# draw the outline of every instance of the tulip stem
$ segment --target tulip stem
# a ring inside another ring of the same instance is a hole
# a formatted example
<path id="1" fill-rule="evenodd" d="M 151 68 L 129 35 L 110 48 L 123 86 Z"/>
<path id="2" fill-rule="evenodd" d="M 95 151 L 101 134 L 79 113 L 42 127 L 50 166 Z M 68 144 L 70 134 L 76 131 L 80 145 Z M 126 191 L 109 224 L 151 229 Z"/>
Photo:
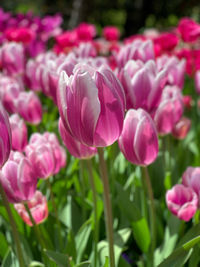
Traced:
<path id="1" fill-rule="evenodd" d="M 56 205 L 54 195 L 52 189 L 51 183 L 50 183 L 49 179 L 50 178 L 46 179 L 47 185 L 49 189 L 50 193 L 50 197 L 54 211 L 55 215 L 58 228 L 59 234 L 58 236 L 60 248 L 62 248 L 62 242 L 61 231 L 61 227 L 59 219 Z"/>
<path id="2" fill-rule="evenodd" d="M 112 211 L 110 198 L 109 191 L 109 183 L 107 170 L 106 163 L 104 159 L 104 152 L 103 148 L 98 148 L 99 161 L 100 169 L 103 185 L 104 191 L 103 189 L 105 207 L 105 211 L 104 216 L 105 216 L 106 228 L 107 236 L 109 247 L 110 267 L 115 267 L 114 248 L 114 243 L 113 224 Z"/>
<path id="3" fill-rule="evenodd" d="M 0 182 L 0 191 L 2 198 L 3 203 L 7 211 L 10 222 L 12 229 L 13 236 L 16 246 L 17 255 L 19 262 L 20 267 L 25 267 L 25 265 L 22 250 L 21 248 L 19 235 L 17 229 L 17 227 L 12 214 L 7 197 L 1 184 Z"/>
<path id="4" fill-rule="evenodd" d="M 156 232 L 155 228 L 156 224 L 155 212 L 154 199 L 152 187 L 151 182 L 148 171 L 147 167 L 143 167 L 143 176 L 142 174 L 144 184 L 145 184 L 148 196 L 150 202 L 149 203 L 149 211 L 150 217 L 151 235 L 151 248 L 152 264 L 153 262 L 152 267 L 154 264 L 154 253 L 156 242 Z"/>
<path id="5" fill-rule="evenodd" d="M 90 159 L 86 161 L 87 163 L 88 170 L 90 183 L 91 185 L 92 193 L 93 197 L 94 213 L 94 267 L 98 266 L 97 265 L 97 259 L 98 255 L 97 251 L 97 247 L 99 236 L 99 229 L 98 218 L 97 201 L 97 192 L 96 190 L 94 178 L 92 168 L 92 163 Z"/>

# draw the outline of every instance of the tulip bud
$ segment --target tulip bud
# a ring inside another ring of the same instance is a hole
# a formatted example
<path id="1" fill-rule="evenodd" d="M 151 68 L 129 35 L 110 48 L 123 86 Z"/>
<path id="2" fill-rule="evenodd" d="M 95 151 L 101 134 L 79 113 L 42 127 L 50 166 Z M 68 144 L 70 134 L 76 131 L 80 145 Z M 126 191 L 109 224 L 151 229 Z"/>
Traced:
<path id="1" fill-rule="evenodd" d="M 23 119 L 20 118 L 18 114 L 13 114 L 9 119 L 11 127 L 12 137 L 12 149 L 15 150 L 22 152 L 27 144 L 27 140 L 28 138 L 27 133 L 27 129 L 26 125 L 23 120 Z"/>
<path id="2" fill-rule="evenodd" d="M 185 221 L 189 221 L 194 215 L 197 209 L 198 203 L 198 198 L 196 194 L 193 190 L 192 188 L 186 187 L 181 184 L 177 184 L 179 185 L 175 185 L 172 189 L 167 191 L 166 196 L 166 202 L 169 209 L 172 213 L 180 219 Z"/>
<path id="3" fill-rule="evenodd" d="M 6 112 L 0 102 L 0 167 L 4 166 L 3 165 L 7 160 L 9 156 L 11 148 L 11 130 L 7 113 Z"/>
<path id="4" fill-rule="evenodd" d="M 82 159 L 88 159 L 92 157 L 97 153 L 97 149 L 94 147 L 90 147 L 83 144 L 82 144 L 76 140 L 71 135 L 66 129 L 64 126 L 62 121 L 60 117 L 59 122 L 59 131 L 62 139 L 66 147 L 72 156 Z"/>
<path id="5" fill-rule="evenodd" d="M 191 188 L 195 191 L 199 198 L 199 205 L 200 203 L 200 167 L 188 167 L 184 173 L 183 174 L 182 179 L 182 183 L 183 185 Z"/>
<path id="6" fill-rule="evenodd" d="M 76 66 L 73 76 L 68 77 L 65 72 L 62 72 L 60 76 L 57 99 L 60 114 L 65 127 L 76 140 L 86 145 L 101 147 L 108 146 L 115 142 L 121 133 L 123 123 L 125 107 L 125 101 L 123 89 L 119 81 L 110 69 L 103 67 L 97 70 L 90 66 L 81 64 Z"/>
<path id="7" fill-rule="evenodd" d="M 180 139 L 184 139 L 187 135 L 190 129 L 191 125 L 191 120 L 185 117 L 182 117 L 176 124 L 173 128 L 172 130 L 172 134 L 175 138 Z"/>
<path id="8" fill-rule="evenodd" d="M 18 152 L 12 152 L 9 159 L 2 168 L 0 172 L 0 181 L 3 187 L 8 198 L 8 201 L 12 203 L 17 203 L 19 202 L 28 200 L 32 198 L 35 192 L 37 183 L 37 178 L 33 169 L 31 162 L 22 154 Z"/>
<path id="9" fill-rule="evenodd" d="M 118 140 L 120 149 L 124 155 L 126 159 L 134 164 L 139 165 L 146 166 L 152 163 L 156 159 L 158 152 L 158 139 L 156 129 L 152 120 L 149 114 L 145 111 L 141 109 L 136 110 L 130 109 L 127 113 L 125 118 L 123 130 L 121 135 Z"/>
<path id="10" fill-rule="evenodd" d="M 48 216 L 48 209 L 47 200 L 46 198 L 40 191 L 36 191 L 32 199 L 27 202 L 27 204 L 28 206 L 32 216 L 36 224 L 39 224 L 43 222 Z M 28 213 L 25 208 L 24 204 L 20 203 L 19 204 L 15 204 L 14 206 L 18 213 L 25 223 L 26 223 L 30 226 L 33 226 L 30 218 Z"/>

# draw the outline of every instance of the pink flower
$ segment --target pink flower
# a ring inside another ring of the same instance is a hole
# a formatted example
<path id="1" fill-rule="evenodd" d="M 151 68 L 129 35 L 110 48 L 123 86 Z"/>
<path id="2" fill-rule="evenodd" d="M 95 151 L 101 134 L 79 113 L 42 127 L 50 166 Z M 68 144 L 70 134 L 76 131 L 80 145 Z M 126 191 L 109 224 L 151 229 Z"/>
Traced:
<path id="1" fill-rule="evenodd" d="M 170 133 L 175 125 L 180 119 L 183 113 L 183 105 L 181 92 L 179 88 L 175 86 L 166 86 L 163 91 L 163 95 L 162 96 L 161 101 L 155 113 L 154 118 L 154 119 L 158 132 L 163 135 Z"/>
<path id="2" fill-rule="evenodd" d="M 82 58 L 95 57 L 97 56 L 97 52 L 95 46 L 90 42 L 84 42 L 86 43 L 81 43 L 78 48 L 74 49 L 74 51 L 77 56 L 77 57 Z"/>
<path id="3" fill-rule="evenodd" d="M 200 167 L 188 167 L 184 173 L 183 172 L 182 180 L 182 184 L 185 186 L 192 188 L 196 193 L 199 199 L 199 205 L 200 203 Z"/>
<path id="4" fill-rule="evenodd" d="M 59 110 L 64 125 L 73 137 L 80 142 L 89 146 L 98 146 L 96 147 L 108 146 L 117 140 L 122 131 L 125 107 L 125 102 L 123 89 L 119 81 L 110 69 L 102 67 L 98 70 L 88 65 L 81 64 L 76 66 L 74 70 L 74 75 L 68 77 L 65 72 L 61 72 L 57 98 Z"/>
<path id="5" fill-rule="evenodd" d="M 3 165 L 7 160 L 9 156 L 11 148 L 11 130 L 7 113 L 6 112 L 0 102 L 0 167 L 4 166 Z"/>
<path id="6" fill-rule="evenodd" d="M 111 41 L 116 41 L 118 40 L 120 36 L 120 32 L 118 28 L 114 26 L 108 26 L 104 27 L 103 31 L 103 35 L 106 40 Z"/>
<path id="7" fill-rule="evenodd" d="M 77 35 L 79 40 L 86 41 L 90 41 L 94 38 L 96 34 L 96 30 L 95 25 L 86 23 L 84 23 L 84 22 L 80 24 L 76 29 Z"/>
<path id="8" fill-rule="evenodd" d="M 39 99 L 35 93 L 33 92 L 20 92 L 19 97 L 18 96 L 16 106 L 17 104 L 17 110 L 20 115 L 27 121 L 32 124 L 39 124 L 42 118 L 42 107 Z"/>
<path id="9" fill-rule="evenodd" d="M 183 98 L 183 103 L 185 108 L 190 109 L 191 109 L 191 108 L 193 105 L 193 101 L 192 96 L 188 95 L 184 95 Z"/>
<path id="10" fill-rule="evenodd" d="M 12 149 L 17 151 L 22 152 L 27 144 L 28 135 L 27 130 L 26 124 L 24 123 L 23 119 L 20 118 L 18 114 L 13 114 L 9 119 L 11 128 L 12 136 Z"/>
<path id="11" fill-rule="evenodd" d="M 175 138 L 180 139 L 184 139 L 187 135 L 190 129 L 191 125 L 191 120 L 185 117 L 182 117 L 176 124 L 173 128 L 172 130 L 172 134 Z"/>
<path id="12" fill-rule="evenodd" d="M 17 203 L 19 202 L 28 200 L 32 198 L 35 192 L 37 183 L 37 178 L 31 163 L 24 155 L 19 152 L 12 152 L 9 159 L 6 163 L 2 168 L 0 172 L 0 181 L 3 187 L 10 203 Z"/>
<path id="13" fill-rule="evenodd" d="M 159 46 L 160 50 L 160 51 L 164 52 L 166 51 L 170 51 L 174 49 L 177 45 L 179 41 L 178 36 L 177 38 L 176 34 L 168 32 L 163 32 L 165 33 L 162 33 L 154 39 L 154 44 L 158 46 Z"/>
<path id="14" fill-rule="evenodd" d="M 198 198 L 196 194 L 192 189 L 181 184 L 177 184 L 179 185 L 175 185 L 172 189 L 167 191 L 166 196 L 166 202 L 169 209 L 172 213 L 180 219 L 185 221 L 189 221 L 194 215 L 197 209 L 198 203 Z"/>
<path id="15" fill-rule="evenodd" d="M 119 69 L 120 68 L 124 67 L 128 60 L 132 59 L 135 60 L 140 60 L 144 62 L 149 61 L 147 60 L 153 59 L 153 61 L 155 57 L 154 52 L 153 44 L 151 40 L 144 41 L 138 40 L 136 40 L 131 43 L 126 45 L 125 45 L 122 47 L 117 55 L 116 59 L 118 64 Z"/>
<path id="16" fill-rule="evenodd" d="M 136 110 L 130 109 L 127 113 L 125 119 L 123 128 L 122 133 L 118 141 L 120 149 L 124 155 L 126 159 L 134 164 L 139 165 L 145 166 L 150 164 L 156 159 L 158 152 L 158 141 L 157 132 L 154 123 L 151 118 L 149 114 L 145 111 L 141 109 Z"/>
<path id="17" fill-rule="evenodd" d="M 160 100 L 165 82 L 166 76 L 166 70 L 164 69 L 160 71 L 157 70 L 155 62 L 151 60 L 144 64 L 141 60 L 133 61 L 135 60 L 129 60 L 126 64 L 121 70 L 119 76 L 121 82 L 124 87 L 125 92 L 126 96 L 127 109 L 132 108 L 142 108 L 150 112 L 156 109 L 160 101 Z"/>
<path id="18" fill-rule="evenodd" d="M 17 42 L 21 42 L 25 44 L 30 43 L 35 37 L 35 33 L 29 28 L 23 27 L 19 27 L 21 28 L 9 28 L 9 29 L 5 31 L 5 35 L 8 40 L 11 41 Z"/>
<path id="19" fill-rule="evenodd" d="M 181 38 L 186 42 L 193 42 L 197 40 L 197 39 L 200 35 L 200 25 L 193 20 L 189 18 L 186 17 L 181 19 L 178 26 L 178 30 L 181 35 Z"/>
<path id="20" fill-rule="evenodd" d="M 62 121 L 60 117 L 59 122 L 59 131 L 64 144 L 72 156 L 82 159 L 88 159 L 92 157 L 97 153 L 97 149 L 94 147 L 90 147 L 80 143 L 80 142 L 74 139 L 64 126 Z"/>
<path id="21" fill-rule="evenodd" d="M 39 224 L 43 222 L 48 216 L 48 209 L 47 200 L 45 196 L 39 191 L 36 191 L 32 199 L 27 202 L 27 204 L 30 210 L 32 216 L 36 224 Z M 21 204 L 15 204 L 14 206 L 20 216 L 24 221 L 26 223 L 30 226 L 33 226 L 30 218 L 23 204 L 19 203 Z"/>
<path id="22" fill-rule="evenodd" d="M 195 77 L 195 88 L 197 93 L 200 94 L 200 70 L 198 70 L 197 72 L 196 70 Z"/>

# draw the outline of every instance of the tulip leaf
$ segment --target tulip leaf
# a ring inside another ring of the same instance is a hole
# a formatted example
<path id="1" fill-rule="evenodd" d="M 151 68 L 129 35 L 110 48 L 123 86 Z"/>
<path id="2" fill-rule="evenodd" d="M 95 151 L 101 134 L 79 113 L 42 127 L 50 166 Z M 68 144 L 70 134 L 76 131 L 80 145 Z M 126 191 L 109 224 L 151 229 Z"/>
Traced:
<path id="1" fill-rule="evenodd" d="M 27 266 L 30 267 L 45 267 L 45 265 L 43 263 L 35 261 L 33 261 Z"/>
<path id="2" fill-rule="evenodd" d="M 103 266 L 104 267 L 109 267 L 109 258 L 107 257 L 106 256 L 105 263 Z"/>
<path id="3" fill-rule="evenodd" d="M 17 259 L 11 248 L 9 248 L 2 262 L 1 267 L 14 267 L 19 266 L 18 260 Z"/>
<path id="4" fill-rule="evenodd" d="M 88 261 L 84 261 L 86 262 L 81 262 L 81 263 L 75 266 L 76 267 L 90 267 L 91 265 L 92 264 Z"/>
<path id="5" fill-rule="evenodd" d="M 0 254 L 1 258 L 5 258 L 4 257 L 8 249 L 8 244 L 6 240 L 5 236 L 1 231 L 0 234 L 0 239 L 1 241 L 0 240 L 1 244 Z"/>
<path id="6" fill-rule="evenodd" d="M 54 251 L 46 250 L 44 250 L 44 252 L 49 258 L 50 259 L 56 263 L 58 267 L 70 267 L 70 261 L 68 255 L 59 253 Z"/>
<path id="7" fill-rule="evenodd" d="M 184 244 L 180 247 L 178 248 L 168 257 L 160 264 L 159 263 L 158 267 L 166 267 L 170 266 L 171 267 L 175 267 L 184 266 L 184 265 L 191 255 L 193 249 L 192 249 L 199 241 L 200 243 L 200 235 L 196 237 Z"/>
<path id="8" fill-rule="evenodd" d="M 131 224 L 133 232 L 133 235 L 137 244 L 139 247 L 143 252 L 147 252 L 149 247 L 151 238 L 150 237 L 150 233 L 146 219 L 142 215 L 138 207 L 133 202 L 129 200 L 129 195 L 120 185 L 116 183 L 117 190 L 118 192 L 117 201 L 121 210 L 123 213 L 123 215 L 127 217 Z"/>

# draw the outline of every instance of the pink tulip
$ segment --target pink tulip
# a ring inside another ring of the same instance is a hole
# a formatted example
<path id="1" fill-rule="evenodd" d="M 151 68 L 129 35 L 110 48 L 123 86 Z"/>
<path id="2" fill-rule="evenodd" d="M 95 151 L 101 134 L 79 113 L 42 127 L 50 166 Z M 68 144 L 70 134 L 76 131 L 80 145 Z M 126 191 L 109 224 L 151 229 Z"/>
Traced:
<path id="1" fill-rule="evenodd" d="M 19 27 L 21 28 L 9 28 L 9 29 L 5 31 L 5 35 L 8 40 L 11 41 L 17 42 L 21 42 L 25 44 L 30 43 L 35 37 L 35 33 L 29 28 L 23 27 Z"/>
<path id="2" fill-rule="evenodd" d="M 27 204 L 31 213 L 32 216 L 36 224 L 39 224 L 43 222 L 48 216 L 48 209 L 47 200 L 45 196 L 39 191 L 36 191 L 32 199 L 27 202 Z M 24 221 L 26 223 L 30 226 L 33 226 L 30 218 L 24 206 L 24 204 L 18 203 L 20 204 L 15 204 L 14 206 L 20 216 Z"/>
<path id="3" fill-rule="evenodd" d="M 159 46 L 160 50 L 163 52 L 167 52 L 173 50 L 177 45 L 179 41 L 179 40 L 176 34 L 168 32 L 164 32 L 162 33 L 154 39 L 154 44 L 158 46 Z"/>
<path id="4" fill-rule="evenodd" d="M 120 83 L 111 70 L 104 67 L 102 67 L 98 70 L 88 65 L 81 64 L 76 67 L 72 76 L 68 77 L 65 72 L 62 72 L 60 76 L 57 99 L 60 114 L 65 127 L 75 139 L 84 144 L 90 146 L 104 147 L 110 145 L 116 141 L 121 133 L 123 122 L 125 107 L 125 102 L 123 89 Z"/>
<path id="5" fill-rule="evenodd" d="M 114 26 L 107 26 L 103 28 L 103 35 L 106 40 L 111 41 L 116 41 L 118 40 L 120 36 L 120 32 L 118 28 Z"/>
<path id="6" fill-rule="evenodd" d="M 181 184 L 177 184 L 179 185 L 175 185 L 172 189 L 167 191 L 166 196 L 166 202 L 169 209 L 172 213 L 180 219 L 185 221 L 189 221 L 194 215 L 197 209 L 198 203 L 198 198 L 196 194 L 192 189 Z"/>
<path id="7" fill-rule="evenodd" d="M 9 156 L 11 148 L 11 130 L 7 113 L 6 112 L 0 102 L 0 167 L 4 166 L 3 165 L 7 160 Z"/>
<path id="8" fill-rule="evenodd" d="M 154 60 L 155 57 L 154 52 L 153 44 L 151 40 L 144 41 L 138 40 L 133 41 L 133 42 L 122 47 L 119 52 L 116 59 L 117 59 L 118 66 L 120 69 L 125 66 L 126 63 L 131 59 L 136 60 L 140 60 L 144 62 L 145 62 L 151 59 Z"/>
<path id="9" fill-rule="evenodd" d="M 164 56 L 159 57 L 156 62 L 158 69 L 158 70 L 167 69 L 168 75 L 167 80 L 167 84 L 172 85 L 176 85 L 181 89 L 183 88 L 184 82 L 185 73 L 186 65 L 186 60 L 184 59 L 179 60 L 177 57 L 173 56 L 170 57 L 166 55 L 162 55 Z"/>
<path id="10" fill-rule="evenodd" d="M 192 188 L 196 193 L 199 199 L 199 205 L 200 203 L 200 167 L 188 167 L 184 173 L 183 172 L 182 180 L 182 184 L 185 186 Z"/>
<path id="11" fill-rule="evenodd" d="M 124 88 L 126 96 L 127 109 L 133 108 L 135 109 L 142 108 L 150 112 L 156 109 L 159 103 L 162 93 L 163 88 L 165 83 L 166 74 L 166 70 L 164 69 L 159 72 L 157 69 L 154 61 L 150 60 L 145 64 L 140 61 L 129 60 L 126 64 L 121 70 L 119 74 L 120 79 Z"/>
<path id="12" fill-rule="evenodd" d="M 3 187 L 10 203 L 17 203 L 19 202 L 28 200 L 32 198 L 35 192 L 37 183 L 37 178 L 33 169 L 32 164 L 24 155 L 19 152 L 12 152 L 9 159 L 2 168 L 0 172 L 0 181 Z"/>
<path id="13" fill-rule="evenodd" d="M 25 65 L 25 58 L 24 49 L 22 45 L 14 42 L 9 42 L 11 43 L 6 43 L 2 46 L 1 50 L 1 54 L 0 59 L 3 69 L 5 70 L 7 74 L 12 75 L 18 74 L 22 74 L 24 73 Z"/>
<path id="14" fill-rule="evenodd" d="M 126 159 L 134 164 L 139 165 L 145 166 L 150 164 L 156 159 L 158 152 L 158 141 L 157 132 L 154 123 L 151 118 L 149 114 L 145 111 L 141 109 L 136 110 L 130 109 L 127 113 L 125 118 L 124 125 L 121 136 L 120 136 L 118 141 L 120 149 L 124 155 Z"/>
<path id="15" fill-rule="evenodd" d="M 195 77 L 195 88 L 197 93 L 200 94 L 200 70 L 198 70 L 197 72 L 196 70 Z"/>
<path id="16" fill-rule="evenodd" d="M 91 42 L 84 42 L 86 43 L 81 43 L 78 48 L 75 48 L 74 51 L 77 56 L 77 57 L 82 58 L 95 57 L 97 56 L 97 52 L 95 47 L 94 46 Z"/>
<path id="17" fill-rule="evenodd" d="M 190 110 L 194 104 L 192 97 L 193 96 L 188 95 L 184 95 L 183 97 L 183 101 L 184 107 Z"/>
<path id="18" fill-rule="evenodd" d="M 163 95 L 162 96 L 161 101 L 155 113 L 154 119 L 158 132 L 162 135 L 164 135 L 170 133 L 175 125 L 180 119 L 183 113 L 183 104 L 181 92 L 179 88 L 175 86 L 166 86 L 163 91 Z"/>
<path id="19" fill-rule="evenodd" d="M 64 126 L 62 121 L 60 117 L 59 124 L 59 131 L 64 144 L 72 156 L 82 159 L 88 159 L 92 157 L 97 153 L 97 149 L 94 147 L 90 147 L 83 144 L 74 139 Z"/>
<path id="20" fill-rule="evenodd" d="M 185 117 L 182 117 L 176 124 L 173 128 L 172 130 L 172 134 L 175 138 L 180 139 L 184 139 L 187 135 L 190 129 L 191 125 L 191 120 Z"/>
<path id="21" fill-rule="evenodd" d="M 12 149 L 20 152 L 24 151 L 24 149 L 27 144 L 28 135 L 27 130 L 26 124 L 24 123 L 23 119 L 20 118 L 18 114 L 13 114 L 9 119 L 11 128 L 12 136 Z"/>
<path id="22" fill-rule="evenodd" d="M 20 115 L 28 122 L 32 124 L 38 124 L 41 122 L 42 116 L 42 107 L 39 99 L 35 93 L 33 92 L 21 92 L 19 95 L 18 99 L 17 97 L 17 110 Z"/>
<path id="23" fill-rule="evenodd" d="M 76 29 L 77 35 L 79 40 L 85 41 L 89 41 L 93 39 L 94 38 L 96 34 L 96 30 L 95 25 L 86 23 L 85 24 L 84 22 L 80 24 Z"/>
<path id="24" fill-rule="evenodd" d="M 181 35 L 181 38 L 186 42 L 192 42 L 196 41 L 199 36 L 200 38 L 200 25 L 193 20 L 189 18 L 186 17 L 181 19 L 178 26 L 178 30 Z"/>

